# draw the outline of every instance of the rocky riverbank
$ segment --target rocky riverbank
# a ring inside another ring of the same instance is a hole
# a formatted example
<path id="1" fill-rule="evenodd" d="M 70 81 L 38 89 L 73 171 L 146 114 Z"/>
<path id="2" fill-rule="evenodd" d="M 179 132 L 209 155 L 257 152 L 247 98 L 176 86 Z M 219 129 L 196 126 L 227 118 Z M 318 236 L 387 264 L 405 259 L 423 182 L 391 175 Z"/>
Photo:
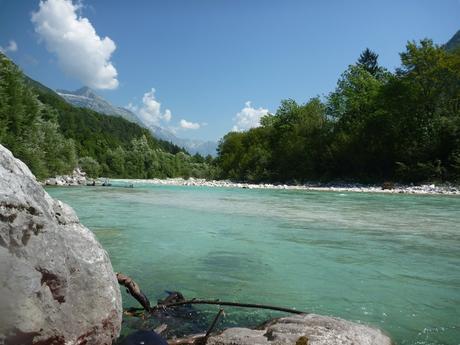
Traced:
<path id="1" fill-rule="evenodd" d="M 55 177 L 49 178 L 42 182 L 43 185 L 62 186 L 71 186 L 86 185 L 88 181 L 87 180 L 86 173 L 84 172 L 79 168 L 75 168 L 71 175 L 59 175 Z"/>
<path id="2" fill-rule="evenodd" d="M 73 210 L 67 205 L 50 197 L 39 184 L 25 164 L 14 157 L 7 149 L 0 145 L 0 276 L 4 277 L 0 289 L 0 344 L 70 344 L 109 345 L 115 342 L 120 333 L 122 314 L 121 294 L 108 255 L 98 242 L 92 232 L 81 224 Z M 299 345 L 330 345 L 334 344 L 353 345 L 390 345 L 392 340 L 382 332 L 375 328 L 331 317 L 309 314 L 271 320 L 262 328 L 255 330 L 244 328 L 230 328 L 209 338 L 207 343 L 217 345 L 252 345 L 256 344 Z M 169 339 L 168 344 L 179 344 L 175 339 Z M 194 342 L 181 344 L 199 344 Z"/>
<path id="3" fill-rule="evenodd" d="M 419 185 L 406 185 L 394 184 L 375 185 L 330 183 L 324 184 L 316 183 L 297 185 L 261 183 L 261 184 L 242 183 L 225 180 L 216 180 L 171 178 L 172 179 L 151 179 L 147 180 L 137 179 L 121 179 L 113 180 L 128 184 L 146 184 L 161 185 L 184 186 L 196 186 L 222 188 L 264 189 L 291 190 L 318 191 L 343 192 L 389 193 L 396 194 L 432 194 L 455 195 L 460 195 L 460 187 L 448 184 L 442 185 L 429 184 Z"/>
<path id="4" fill-rule="evenodd" d="M 264 183 L 255 183 L 235 182 L 227 180 L 211 180 L 192 178 L 186 179 L 180 178 L 156 179 L 110 179 L 106 178 L 88 179 L 85 172 L 78 168 L 76 168 L 71 175 L 61 175 L 47 179 L 41 182 L 42 185 L 53 186 L 74 186 L 87 185 L 94 186 L 109 185 L 111 181 L 118 181 L 126 185 L 137 184 L 167 185 L 176 186 L 196 186 L 222 188 L 263 189 L 294 190 L 317 191 L 344 192 L 382 193 L 401 194 L 429 194 L 460 195 L 460 186 L 448 183 L 442 184 L 433 184 L 410 185 L 387 183 L 379 185 L 370 185 L 355 183 L 308 183 L 300 185 Z"/>
<path id="5" fill-rule="evenodd" d="M 230 328 L 224 331 L 220 334 L 209 338 L 207 344 L 212 345 L 271 345 L 269 344 L 315 345 L 392 345 L 391 339 L 380 330 L 364 325 L 350 322 L 342 319 L 312 314 L 292 316 L 273 320 L 260 329 L 254 330 L 243 328 Z"/>

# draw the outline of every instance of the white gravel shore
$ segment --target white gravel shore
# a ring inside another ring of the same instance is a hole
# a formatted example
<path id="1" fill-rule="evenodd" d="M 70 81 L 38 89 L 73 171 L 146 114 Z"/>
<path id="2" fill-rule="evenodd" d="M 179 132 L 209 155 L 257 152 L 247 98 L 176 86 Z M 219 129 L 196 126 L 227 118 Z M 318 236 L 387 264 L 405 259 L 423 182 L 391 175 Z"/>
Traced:
<path id="1" fill-rule="evenodd" d="M 246 183 L 239 183 L 226 180 L 210 180 L 190 178 L 191 179 L 175 178 L 167 179 L 110 179 L 114 182 L 118 181 L 128 184 L 147 184 L 160 185 L 183 186 L 197 186 L 223 188 L 265 189 L 303 190 L 308 191 L 322 191 L 345 192 L 389 193 L 410 194 L 431 194 L 454 195 L 460 195 L 460 186 L 427 184 L 421 185 L 403 185 L 395 184 L 392 189 L 383 189 L 381 185 L 344 184 L 314 184 L 294 185 L 278 184 L 262 183 L 258 184 Z"/>

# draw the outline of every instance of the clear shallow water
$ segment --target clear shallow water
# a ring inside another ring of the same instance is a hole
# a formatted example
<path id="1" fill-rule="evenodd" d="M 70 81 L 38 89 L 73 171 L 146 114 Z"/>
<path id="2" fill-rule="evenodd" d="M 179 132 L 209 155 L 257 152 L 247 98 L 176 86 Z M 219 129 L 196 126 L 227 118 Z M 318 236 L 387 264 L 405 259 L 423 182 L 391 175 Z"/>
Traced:
<path id="1" fill-rule="evenodd" d="M 164 290 L 179 290 L 187 297 L 212 298 L 277 305 L 364 322 L 385 329 L 398 344 L 460 344 L 460 197 L 263 190 L 253 190 L 141 185 L 133 189 L 125 188 L 83 187 L 47 188 L 51 195 L 71 205 L 85 225 L 92 229 L 110 256 L 115 270 L 131 275 L 153 301 L 164 296 Z M 258 323 L 271 316 L 279 315 L 258 311 L 226 308 L 225 325 Z M 137 306 L 137 302 L 125 294 L 124 307 Z M 204 315 L 213 315 L 217 308 L 202 308 Z M 129 327 L 143 327 L 142 321 L 130 321 Z"/>

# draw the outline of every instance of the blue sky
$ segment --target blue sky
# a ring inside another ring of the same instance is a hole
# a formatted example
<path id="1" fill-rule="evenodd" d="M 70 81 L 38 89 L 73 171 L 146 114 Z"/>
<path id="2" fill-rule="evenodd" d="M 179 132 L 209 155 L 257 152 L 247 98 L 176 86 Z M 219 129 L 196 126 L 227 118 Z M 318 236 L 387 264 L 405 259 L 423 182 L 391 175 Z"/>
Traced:
<path id="1" fill-rule="evenodd" d="M 232 128 L 241 129 L 256 125 L 257 119 L 267 111 L 275 112 L 281 99 L 290 98 L 303 102 L 317 95 L 323 96 L 332 91 L 341 73 L 356 60 L 362 50 L 368 46 L 379 54 L 381 64 L 391 70 L 399 65 L 399 55 L 408 40 L 431 38 L 437 43 L 445 43 L 460 27 L 460 0 L 396 0 L 388 1 L 366 0 L 335 1 L 205 0 L 154 0 L 136 1 L 86 0 L 46 0 L 39 11 L 39 0 L 0 0 L 0 46 L 28 75 L 52 88 L 75 89 L 89 83 L 104 97 L 118 106 L 130 106 L 150 122 L 175 130 L 180 137 L 217 140 Z M 67 41 L 61 29 L 77 30 L 76 41 Z M 59 6 L 72 5 L 76 16 L 61 14 Z"/>

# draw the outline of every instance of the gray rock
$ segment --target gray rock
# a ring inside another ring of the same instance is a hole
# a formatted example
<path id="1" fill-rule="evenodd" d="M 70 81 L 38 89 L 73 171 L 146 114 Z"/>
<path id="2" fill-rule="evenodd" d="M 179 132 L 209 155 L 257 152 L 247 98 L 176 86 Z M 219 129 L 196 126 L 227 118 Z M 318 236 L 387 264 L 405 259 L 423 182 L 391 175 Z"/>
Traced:
<path id="1" fill-rule="evenodd" d="M 98 242 L 92 232 L 79 223 L 77 216 L 69 206 L 50 197 L 37 182 L 35 178 L 25 164 L 14 158 L 10 151 L 0 146 L 0 344 L 111 344 L 119 335 L 122 315 L 121 298 L 117 281 L 107 254 Z"/>
<path id="2" fill-rule="evenodd" d="M 48 185 L 68 186 L 72 186 L 85 185 L 87 181 L 86 178 L 86 173 L 80 170 L 80 168 L 75 168 L 71 175 L 62 175 L 64 176 L 59 175 L 55 177 L 46 179 L 43 184 Z"/>
<path id="3" fill-rule="evenodd" d="M 44 184 L 47 185 L 57 185 L 57 181 L 56 178 L 49 178 L 47 179 L 46 179 Z"/>
<path id="4" fill-rule="evenodd" d="M 391 339 L 380 330 L 364 325 L 351 322 L 336 318 L 311 314 L 306 315 L 299 315 L 277 319 L 272 321 L 259 330 L 252 330 L 245 328 L 230 328 L 224 331 L 220 334 L 209 338 L 207 344 L 210 345 L 320 345 L 392 345 Z"/>

